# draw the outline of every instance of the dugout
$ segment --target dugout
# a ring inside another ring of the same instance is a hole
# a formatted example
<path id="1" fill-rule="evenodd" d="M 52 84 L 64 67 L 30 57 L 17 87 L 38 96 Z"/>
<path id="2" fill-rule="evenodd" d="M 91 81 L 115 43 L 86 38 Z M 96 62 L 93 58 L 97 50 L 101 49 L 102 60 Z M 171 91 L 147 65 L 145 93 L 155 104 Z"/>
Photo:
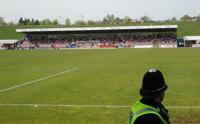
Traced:
<path id="1" fill-rule="evenodd" d="M 184 46 L 187 47 L 200 47 L 200 36 L 185 36 L 183 37 L 184 41 Z"/>
<path id="2" fill-rule="evenodd" d="M 91 27 L 71 28 L 42 28 L 16 29 L 16 32 L 20 32 L 24 34 L 25 39 L 27 39 L 34 42 L 40 40 L 48 40 L 52 42 L 58 40 L 62 41 L 66 40 L 71 41 L 95 41 L 101 39 L 113 39 L 109 41 L 115 42 L 117 40 L 121 40 L 122 43 L 126 40 L 133 39 L 141 39 L 143 40 L 151 38 L 157 39 L 165 37 L 169 39 L 171 38 L 175 42 L 176 42 L 177 30 L 177 25 L 152 25 L 150 26 L 126 26 L 106 27 Z"/>

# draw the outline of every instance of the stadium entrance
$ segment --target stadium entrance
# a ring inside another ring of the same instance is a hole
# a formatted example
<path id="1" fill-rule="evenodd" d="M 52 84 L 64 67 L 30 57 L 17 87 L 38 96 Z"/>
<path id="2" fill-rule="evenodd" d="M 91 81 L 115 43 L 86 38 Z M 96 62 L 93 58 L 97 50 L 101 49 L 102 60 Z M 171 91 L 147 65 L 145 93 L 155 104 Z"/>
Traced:
<path id="1" fill-rule="evenodd" d="M 177 25 L 161 25 L 157 26 L 134 26 L 112 27 L 95 27 L 73 28 L 50 28 L 28 29 L 18 29 L 15 31 L 24 33 L 25 38 L 21 46 L 29 48 L 30 46 L 36 48 L 146 48 L 161 47 L 159 48 L 168 47 L 176 47 L 176 39 Z"/>

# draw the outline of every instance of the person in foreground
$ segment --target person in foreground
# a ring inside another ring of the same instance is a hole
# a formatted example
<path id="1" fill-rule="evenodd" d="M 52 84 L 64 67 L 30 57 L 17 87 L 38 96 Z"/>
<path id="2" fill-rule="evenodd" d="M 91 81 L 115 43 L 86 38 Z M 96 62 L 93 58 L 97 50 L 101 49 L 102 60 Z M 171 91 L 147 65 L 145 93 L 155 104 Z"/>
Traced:
<path id="1" fill-rule="evenodd" d="M 165 92 L 168 86 L 166 84 L 162 73 L 158 70 L 154 69 L 150 69 L 150 70 L 146 72 L 143 78 L 141 90 L 140 88 L 140 95 L 143 97 L 135 103 L 132 108 L 131 111 L 129 119 L 130 124 L 170 124 L 169 119 L 168 110 L 163 106 L 162 102 L 164 98 L 165 94 Z"/>

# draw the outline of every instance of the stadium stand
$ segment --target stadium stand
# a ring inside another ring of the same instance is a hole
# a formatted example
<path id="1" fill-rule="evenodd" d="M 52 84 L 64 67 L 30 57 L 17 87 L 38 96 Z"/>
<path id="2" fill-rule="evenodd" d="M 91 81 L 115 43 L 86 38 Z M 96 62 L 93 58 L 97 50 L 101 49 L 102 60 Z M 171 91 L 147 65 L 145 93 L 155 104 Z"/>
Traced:
<path id="1" fill-rule="evenodd" d="M 176 37 L 177 25 L 162 25 L 160 26 L 135 26 L 113 27 L 105 27 L 83 28 L 58 28 L 48 29 L 50 28 L 44 29 L 17 29 L 17 32 L 21 32 L 25 34 L 26 37 L 22 44 L 22 48 L 28 48 L 45 49 L 52 48 L 56 49 L 71 48 L 123 48 L 154 48 L 152 47 L 161 48 L 169 48 L 176 47 Z"/>

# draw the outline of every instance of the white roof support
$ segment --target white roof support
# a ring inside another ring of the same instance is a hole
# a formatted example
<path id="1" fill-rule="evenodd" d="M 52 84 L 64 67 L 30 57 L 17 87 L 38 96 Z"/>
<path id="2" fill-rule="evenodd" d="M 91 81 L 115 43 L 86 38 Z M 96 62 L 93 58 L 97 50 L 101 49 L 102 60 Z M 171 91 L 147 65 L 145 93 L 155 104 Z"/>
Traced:
<path id="1" fill-rule="evenodd" d="M 52 31 L 56 32 L 69 31 L 94 31 L 109 30 L 141 30 L 148 29 L 146 30 L 151 29 L 177 29 L 178 26 L 176 25 L 156 25 L 152 26 L 124 26 L 108 27 L 90 27 L 74 28 L 40 28 L 24 29 L 16 29 L 16 32 L 28 33 L 29 32 L 52 32 Z"/>
<path id="2" fill-rule="evenodd" d="M 200 36 L 185 36 L 183 37 L 184 41 L 193 41 L 196 40 L 194 41 L 200 40 Z"/>
<path id="3" fill-rule="evenodd" d="M 19 41 L 15 39 L 11 40 L 0 40 L 0 44 L 13 44 Z"/>

